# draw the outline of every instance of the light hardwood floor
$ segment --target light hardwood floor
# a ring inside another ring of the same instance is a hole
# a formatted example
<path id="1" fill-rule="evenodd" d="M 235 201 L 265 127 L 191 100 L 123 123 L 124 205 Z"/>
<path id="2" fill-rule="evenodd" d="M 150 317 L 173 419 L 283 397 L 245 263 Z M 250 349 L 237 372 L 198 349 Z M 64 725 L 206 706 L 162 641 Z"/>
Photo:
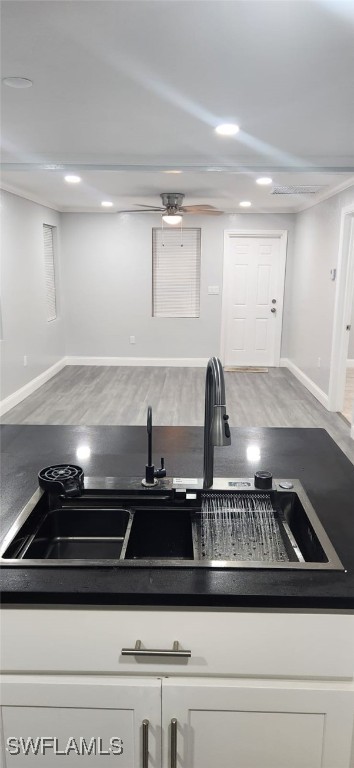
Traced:
<path id="1" fill-rule="evenodd" d="M 146 425 L 146 411 L 149 404 L 153 407 L 153 424 L 158 425 L 202 425 L 204 417 L 204 393 L 205 369 L 201 368 L 68 366 L 33 394 L 2 417 L 2 423 L 13 424 L 106 425 Z M 227 404 L 231 426 L 321 427 L 326 429 L 350 460 L 354 463 L 354 442 L 350 437 L 350 429 L 342 417 L 334 413 L 329 413 L 286 368 L 271 368 L 268 373 L 251 373 L 235 372 L 225 373 Z"/>

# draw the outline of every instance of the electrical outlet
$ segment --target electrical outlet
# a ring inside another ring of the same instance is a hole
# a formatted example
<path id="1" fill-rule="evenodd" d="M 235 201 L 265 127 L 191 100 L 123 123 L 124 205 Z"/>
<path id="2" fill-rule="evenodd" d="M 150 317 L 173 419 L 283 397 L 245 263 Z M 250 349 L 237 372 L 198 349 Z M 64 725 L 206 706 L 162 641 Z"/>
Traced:
<path id="1" fill-rule="evenodd" d="M 136 339 L 135 335 L 131 335 L 129 338 L 130 344 L 134 344 L 136 343 Z"/>
<path id="2" fill-rule="evenodd" d="M 319 356 L 317 363 L 318 368 L 322 367 L 321 366 L 321 359 Z"/>
<path id="3" fill-rule="evenodd" d="M 23 362 L 24 367 L 28 366 L 27 365 L 27 355 L 24 355 Z"/>

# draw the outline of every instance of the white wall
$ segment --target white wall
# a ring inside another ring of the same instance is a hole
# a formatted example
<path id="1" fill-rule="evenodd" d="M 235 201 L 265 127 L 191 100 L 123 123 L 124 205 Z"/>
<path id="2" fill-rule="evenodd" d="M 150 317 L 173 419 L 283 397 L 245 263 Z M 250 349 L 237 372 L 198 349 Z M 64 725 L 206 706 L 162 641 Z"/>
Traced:
<path id="1" fill-rule="evenodd" d="M 206 357 L 220 353 L 221 313 L 224 230 L 232 228 L 247 229 L 285 229 L 289 230 L 288 259 L 292 260 L 294 215 L 280 214 L 253 214 L 213 217 L 185 217 L 186 226 L 202 227 L 201 311 L 198 319 L 153 318 L 151 314 L 152 274 L 152 226 L 161 226 L 161 218 L 152 214 L 117 215 L 103 214 L 62 214 L 62 273 L 66 304 L 67 334 L 67 354 L 88 356 L 179 357 Z M 208 285 L 220 285 L 220 295 L 207 295 Z M 284 339 L 287 332 L 287 307 L 285 301 L 285 318 Z M 136 345 L 129 344 L 129 335 L 136 335 Z"/>
<path id="2" fill-rule="evenodd" d="M 330 280 L 330 269 L 337 267 L 341 212 L 342 208 L 354 201 L 354 185 L 343 192 L 296 215 L 294 256 L 288 266 L 287 321 L 287 357 L 326 394 L 328 395 L 334 312 L 334 306 L 336 283 Z M 318 368 L 318 357 L 322 365 Z"/>
<path id="3" fill-rule="evenodd" d="M 1 398 L 3 399 L 26 384 L 62 358 L 65 352 L 64 322 L 62 316 L 63 307 L 60 298 L 60 272 L 57 261 L 58 319 L 48 324 L 46 317 L 46 296 L 45 289 L 42 224 L 46 223 L 57 227 L 57 249 L 60 249 L 60 235 L 59 231 L 60 215 L 51 209 L 39 205 L 7 192 L 1 191 L 1 304 L 2 326 L 1 354 L 2 358 L 1 373 Z M 24 368 L 24 358 L 27 354 L 28 365 Z"/>

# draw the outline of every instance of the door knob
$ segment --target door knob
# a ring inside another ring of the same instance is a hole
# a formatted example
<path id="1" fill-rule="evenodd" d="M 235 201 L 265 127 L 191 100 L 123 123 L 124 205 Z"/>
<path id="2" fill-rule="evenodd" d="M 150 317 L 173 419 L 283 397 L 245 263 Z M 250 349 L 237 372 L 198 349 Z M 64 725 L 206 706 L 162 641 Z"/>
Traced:
<path id="1" fill-rule="evenodd" d="M 272 307 L 274 308 L 271 308 L 271 312 L 274 313 L 276 312 L 276 308 Z"/>
<path id="2" fill-rule="evenodd" d="M 272 304 L 276 304 L 276 299 L 272 299 Z"/>

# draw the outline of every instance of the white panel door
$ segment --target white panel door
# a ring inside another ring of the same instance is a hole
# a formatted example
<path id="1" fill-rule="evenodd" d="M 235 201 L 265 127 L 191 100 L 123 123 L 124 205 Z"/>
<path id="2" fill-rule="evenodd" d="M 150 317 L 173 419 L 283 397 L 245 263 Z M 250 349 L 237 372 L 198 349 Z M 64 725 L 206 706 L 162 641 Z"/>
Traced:
<path id="1" fill-rule="evenodd" d="M 126 678 L 62 677 L 6 676 L 2 688 L 2 726 L 3 762 L 4 768 L 68 768 L 114 766 L 121 768 L 161 768 L 161 683 L 160 679 Z M 148 759 L 143 760 L 143 733 L 148 728 Z"/>
<path id="2" fill-rule="evenodd" d="M 353 691 L 343 692 L 322 684 L 290 683 L 272 681 L 188 680 L 176 680 L 168 679 L 163 681 L 162 689 L 163 735 L 163 765 L 178 768 L 276 768 L 349 768 L 350 761 L 353 720 Z"/>
<path id="3" fill-rule="evenodd" d="M 270 366 L 279 365 L 285 267 L 282 241 L 280 237 L 244 237 L 230 235 L 226 238 L 225 253 L 223 305 L 224 364 L 228 366 Z"/>

